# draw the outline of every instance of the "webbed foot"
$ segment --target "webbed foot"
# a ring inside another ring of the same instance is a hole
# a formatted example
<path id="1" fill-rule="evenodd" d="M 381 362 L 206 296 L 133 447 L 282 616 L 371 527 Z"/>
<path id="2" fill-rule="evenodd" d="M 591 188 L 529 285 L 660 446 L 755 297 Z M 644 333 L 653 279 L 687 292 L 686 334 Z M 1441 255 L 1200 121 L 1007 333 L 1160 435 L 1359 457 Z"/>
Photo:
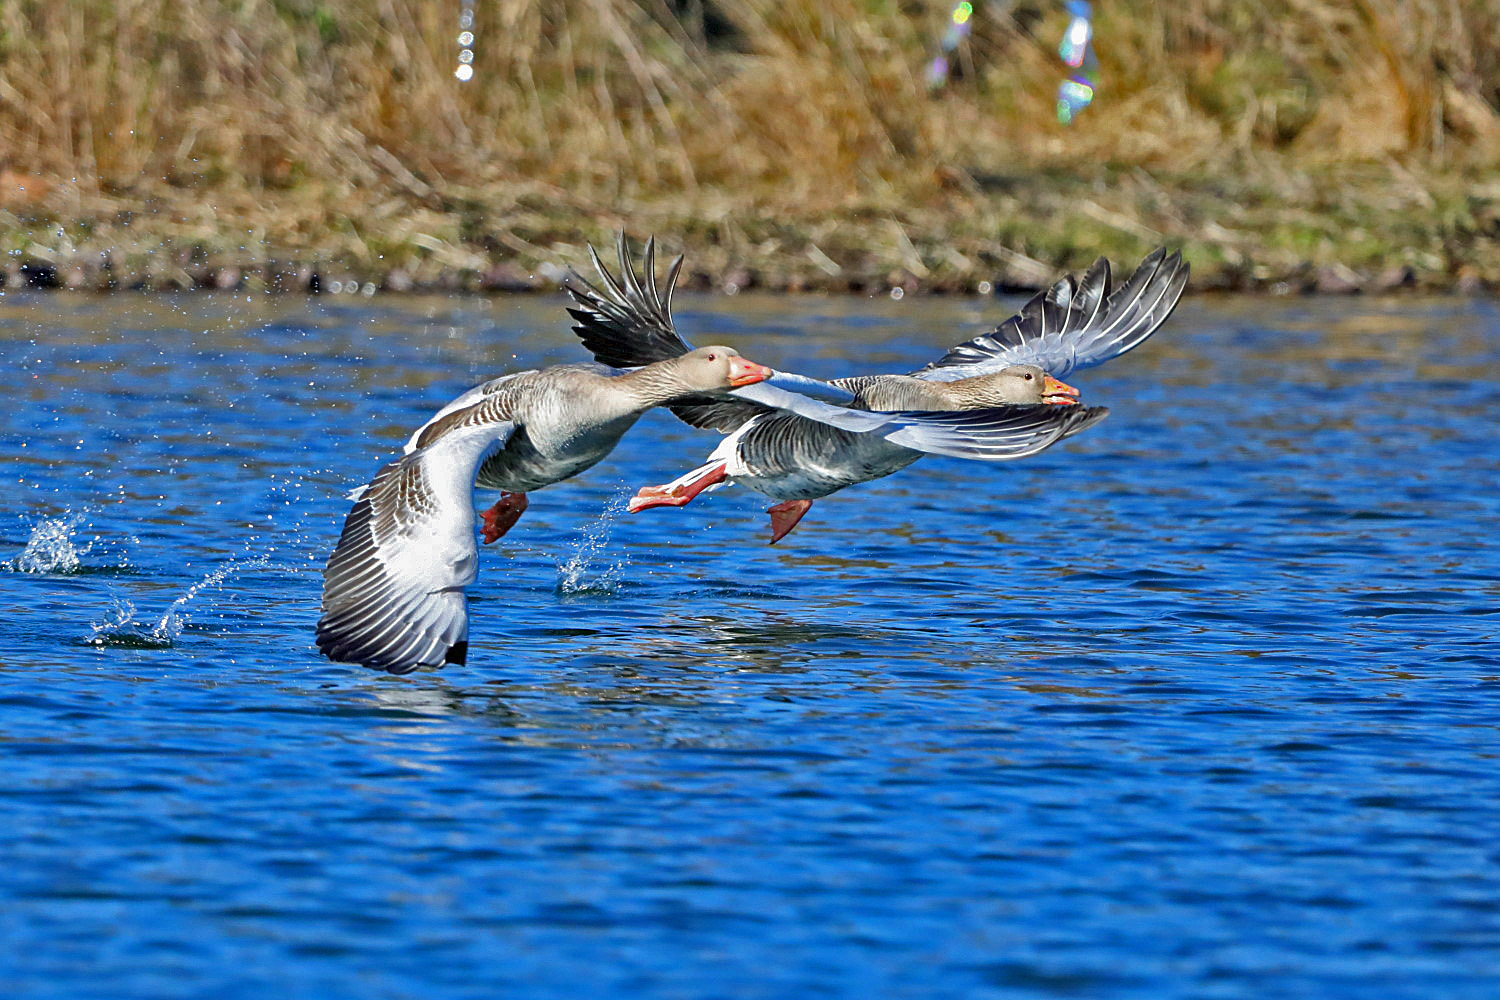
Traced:
<path id="1" fill-rule="evenodd" d="M 529 506 L 527 494 L 502 492 L 500 500 L 482 514 L 482 537 L 484 544 L 490 544 L 496 541 L 510 530 Z"/>
<path id="2" fill-rule="evenodd" d="M 724 482 L 727 478 L 725 463 L 715 463 L 695 470 L 667 484 L 641 488 L 627 503 L 627 512 L 632 513 L 659 506 L 681 507 L 692 501 L 698 494 L 709 487 Z"/>
<path id="3" fill-rule="evenodd" d="M 768 509 L 771 519 L 772 536 L 769 544 L 774 544 L 786 536 L 796 526 L 812 505 L 813 500 L 791 500 L 776 504 Z"/>

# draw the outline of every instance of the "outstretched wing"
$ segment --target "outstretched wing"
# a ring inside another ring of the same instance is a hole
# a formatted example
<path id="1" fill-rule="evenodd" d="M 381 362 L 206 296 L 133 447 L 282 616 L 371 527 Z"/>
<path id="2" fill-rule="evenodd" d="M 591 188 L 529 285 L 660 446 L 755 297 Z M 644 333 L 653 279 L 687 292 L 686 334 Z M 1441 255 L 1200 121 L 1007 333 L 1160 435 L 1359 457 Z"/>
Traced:
<path id="1" fill-rule="evenodd" d="M 934 454 L 991 461 L 1012 459 L 1035 453 L 1060 438 L 1102 418 L 1109 411 L 1104 407 L 1011 406 L 953 411 L 873 411 L 832 406 L 762 382 L 733 392 L 782 412 L 804 418 L 811 423 L 796 422 L 800 433 L 815 438 L 817 425 L 855 433 L 873 434 L 899 445 Z"/>
<path id="2" fill-rule="evenodd" d="M 780 479 L 800 480 L 821 485 L 826 492 L 888 474 L 910 463 L 899 449 L 871 449 L 871 436 L 813 422 L 790 414 L 776 414 L 755 421 L 742 432 L 726 440 L 709 463 L 729 459 L 750 474 L 773 482 Z M 948 412 L 944 424 L 935 428 L 948 435 L 941 452 L 984 461 L 1016 460 L 1038 453 L 1070 434 L 1083 430 L 1106 415 L 1108 410 L 1038 405 Z M 935 429 L 932 425 L 896 431 L 889 439 L 917 451 L 931 450 L 926 434 Z"/>
<path id="3" fill-rule="evenodd" d="M 616 246 L 621 276 L 618 280 L 610 273 L 591 244 L 588 249 L 600 283 L 597 287 L 574 272 L 566 288 L 578 305 L 567 310 L 575 320 L 574 331 L 599 363 L 619 368 L 631 368 L 676 357 L 694 349 L 676 333 L 670 312 L 671 299 L 684 258 L 679 255 L 670 265 L 663 288 L 656 281 L 655 236 L 647 239 L 644 252 L 644 282 L 637 276 L 624 232 L 619 232 Z"/>
<path id="4" fill-rule="evenodd" d="M 922 421 L 884 435 L 886 440 L 915 450 L 985 461 L 1010 461 L 1038 453 L 1064 437 L 1070 436 L 1103 419 L 1110 411 L 1105 407 L 1061 407 L 1050 404 L 922 414 Z"/>
<path id="5" fill-rule="evenodd" d="M 632 368 L 676 357 L 694 348 L 676 332 L 671 315 L 671 299 L 684 257 L 674 259 L 662 284 L 656 281 L 656 244 L 653 236 L 645 244 L 643 274 L 638 275 L 624 232 L 620 232 L 616 244 L 620 273 L 619 279 L 612 274 L 591 245 L 588 249 L 599 280 L 597 286 L 574 273 L 567 290 L 577 304 L 567 310 L 575 321 L 573 330 L 598 362 L 617 368 Z M 673 413 L 691 426 L 728 433 L 767 410 L 742 398 L 704 395 L 670 406 Z M 790 373 L 777 372 L 767 381 L 791 391 L 842 405 L 853 403 L 853 394 L 835 384 Z"/>
<path id="6" fill-rule="evenodd" d="M 505 374 L 485 382 L 466 391 L 439 410 L 425 423 L 414 431 L 403 448 L 403 454 L 409 455 L 442 433 L 454 420 L 462 422 L 471 418 L 475 404 L 501 393 L 518 376 L 536 374 L 536 369 Z M 453 414 L 467 410 L 464 417 L 449 419 Z"/>
<path id="7" fill-rule="evenodd" d="M 512 422 L 494 419 L 492 401 L 480 400 L 464 410 L 449 411 L 439 436 L 384 467 L 356 499 L 324 572 L 323 614 L 317 626 L 317 644 L 327 657 L 404 674 L 419 667 L 465 662 L 468 620 L 464 589 L 476 579 L 478 558 L 471 493 L 476 471 L 483 460 L 503 446 L 515 429 Z"/>
<path id="8" fill-rule="evenodd" d="M 989 374 L 1015 364 L 1032 364 L 1061 379 L 1076 369 L 1100 364 L 1128 351 L 1147 339 L 1172 314 L 1185 286 L 1190 269 L 1177 252 L 1168 254 L 1163 247 L 1150 254 L 1118 291 L 1110 291 L 1110 265 L 1101 257 L 1077 283 L 1070 275 L 1031 299 L 1019 312 L 994 330 L 950 349 L 941 359 L 911 374 L 927 380 L 948 381 Z"/>

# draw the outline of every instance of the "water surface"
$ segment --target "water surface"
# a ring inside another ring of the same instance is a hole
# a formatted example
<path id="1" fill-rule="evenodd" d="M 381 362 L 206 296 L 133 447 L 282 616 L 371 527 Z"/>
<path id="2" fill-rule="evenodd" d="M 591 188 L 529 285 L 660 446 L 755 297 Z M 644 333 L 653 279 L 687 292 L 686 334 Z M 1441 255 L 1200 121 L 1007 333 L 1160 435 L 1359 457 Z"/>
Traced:
<path id="1" fill-rule="evenodd" d="M 724 490 L 683 509 L 621 514 L 628 488 L 668 480 L 702 459 L 715 440 L 653 413 L 594 471 L 538 494 L 516 530 L 481 554 L 468 665 L 396 678 L 320 659 L 312 644 L 322 565 L 357 486 L 439 405 L 485 376 L 577 358 L 558 299 L 337 299 L 0 297 L 6 505 L 0 520 L 0 801 L 7 829 L 0 879 L 0 984 L 10 996 L 223 997 L 1288 997 L 1492 997 L 1500 967 L 1500 643 L 1500 447 L 1500 318 L 1493 304 L 1457 300 L 1191 301 L 1139 352 L 1069 379 L 1111 419 L 1032 460 L 999 466 L 936 458 L 819 502 L 788 540 L 769 549 L 762 497 Z M 1002 317 L 1011 302 L 680 298 L 680 323 L 690 336 L 817 376 L 910 369 Z"/>

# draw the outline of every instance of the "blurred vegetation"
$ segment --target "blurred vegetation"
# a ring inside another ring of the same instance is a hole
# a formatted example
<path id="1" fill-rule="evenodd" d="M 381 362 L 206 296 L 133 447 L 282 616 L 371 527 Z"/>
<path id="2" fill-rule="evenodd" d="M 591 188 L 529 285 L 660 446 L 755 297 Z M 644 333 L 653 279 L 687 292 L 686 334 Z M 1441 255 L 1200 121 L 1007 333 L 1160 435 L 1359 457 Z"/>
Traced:
<path id="1" fill-rule="evenodd" d="M 456 81 L 459 0 L 13 0 L 0 6 L 0 241 L 11 278 L 83 284 L 303 286 L 309 281 L 506 288 L 549 281 L 538 267 L 576 258 L 577 245 L 621 227 L 687 250 L 695 280 L 738 287 L 971 288 L 986 280 L 1031 287 L 1103 253 L 1126 261 L 1163 242 L 1186 249 L 1202 287 L 1363 288 L 1500 285 L 1500 0 L 1095 0 L 1099 96 L 1069 127 L 1056 121 L 1056 87 L 1065 74 L 1055 49 L 1068 18 L 1057 2 L 980 3 L 948 84 L 933 92 L 923 78 L 952 4 L 887 0 L 475 0 L 475 79 Z"/>

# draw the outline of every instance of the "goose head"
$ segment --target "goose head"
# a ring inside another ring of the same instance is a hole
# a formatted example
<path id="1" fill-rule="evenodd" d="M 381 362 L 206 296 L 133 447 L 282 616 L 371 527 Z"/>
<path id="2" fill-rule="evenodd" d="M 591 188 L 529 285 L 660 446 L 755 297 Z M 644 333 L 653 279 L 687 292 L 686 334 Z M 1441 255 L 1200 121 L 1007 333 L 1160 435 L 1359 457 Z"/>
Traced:
<path id="1" fill-rule="evenodd" d="M 1009 366 L 997 372 L 949 383 L 953 392 L 962 398 L 966 404 L 975 407 L 1036 404 L 1078 405 L 1080 390 L 1062 382 L 1035 365 L 1018 364 Z"/>
<path id="2" fill-rule="evenodd" d="M 725 346 L 708 346 L 691 351 L 667 362 L 673 366 L 675 379 L 687 391 L 702 392 L 731 389 L 762 382 L 774 374 L 772 369 L 745 359 L 733 349 Z"/>

